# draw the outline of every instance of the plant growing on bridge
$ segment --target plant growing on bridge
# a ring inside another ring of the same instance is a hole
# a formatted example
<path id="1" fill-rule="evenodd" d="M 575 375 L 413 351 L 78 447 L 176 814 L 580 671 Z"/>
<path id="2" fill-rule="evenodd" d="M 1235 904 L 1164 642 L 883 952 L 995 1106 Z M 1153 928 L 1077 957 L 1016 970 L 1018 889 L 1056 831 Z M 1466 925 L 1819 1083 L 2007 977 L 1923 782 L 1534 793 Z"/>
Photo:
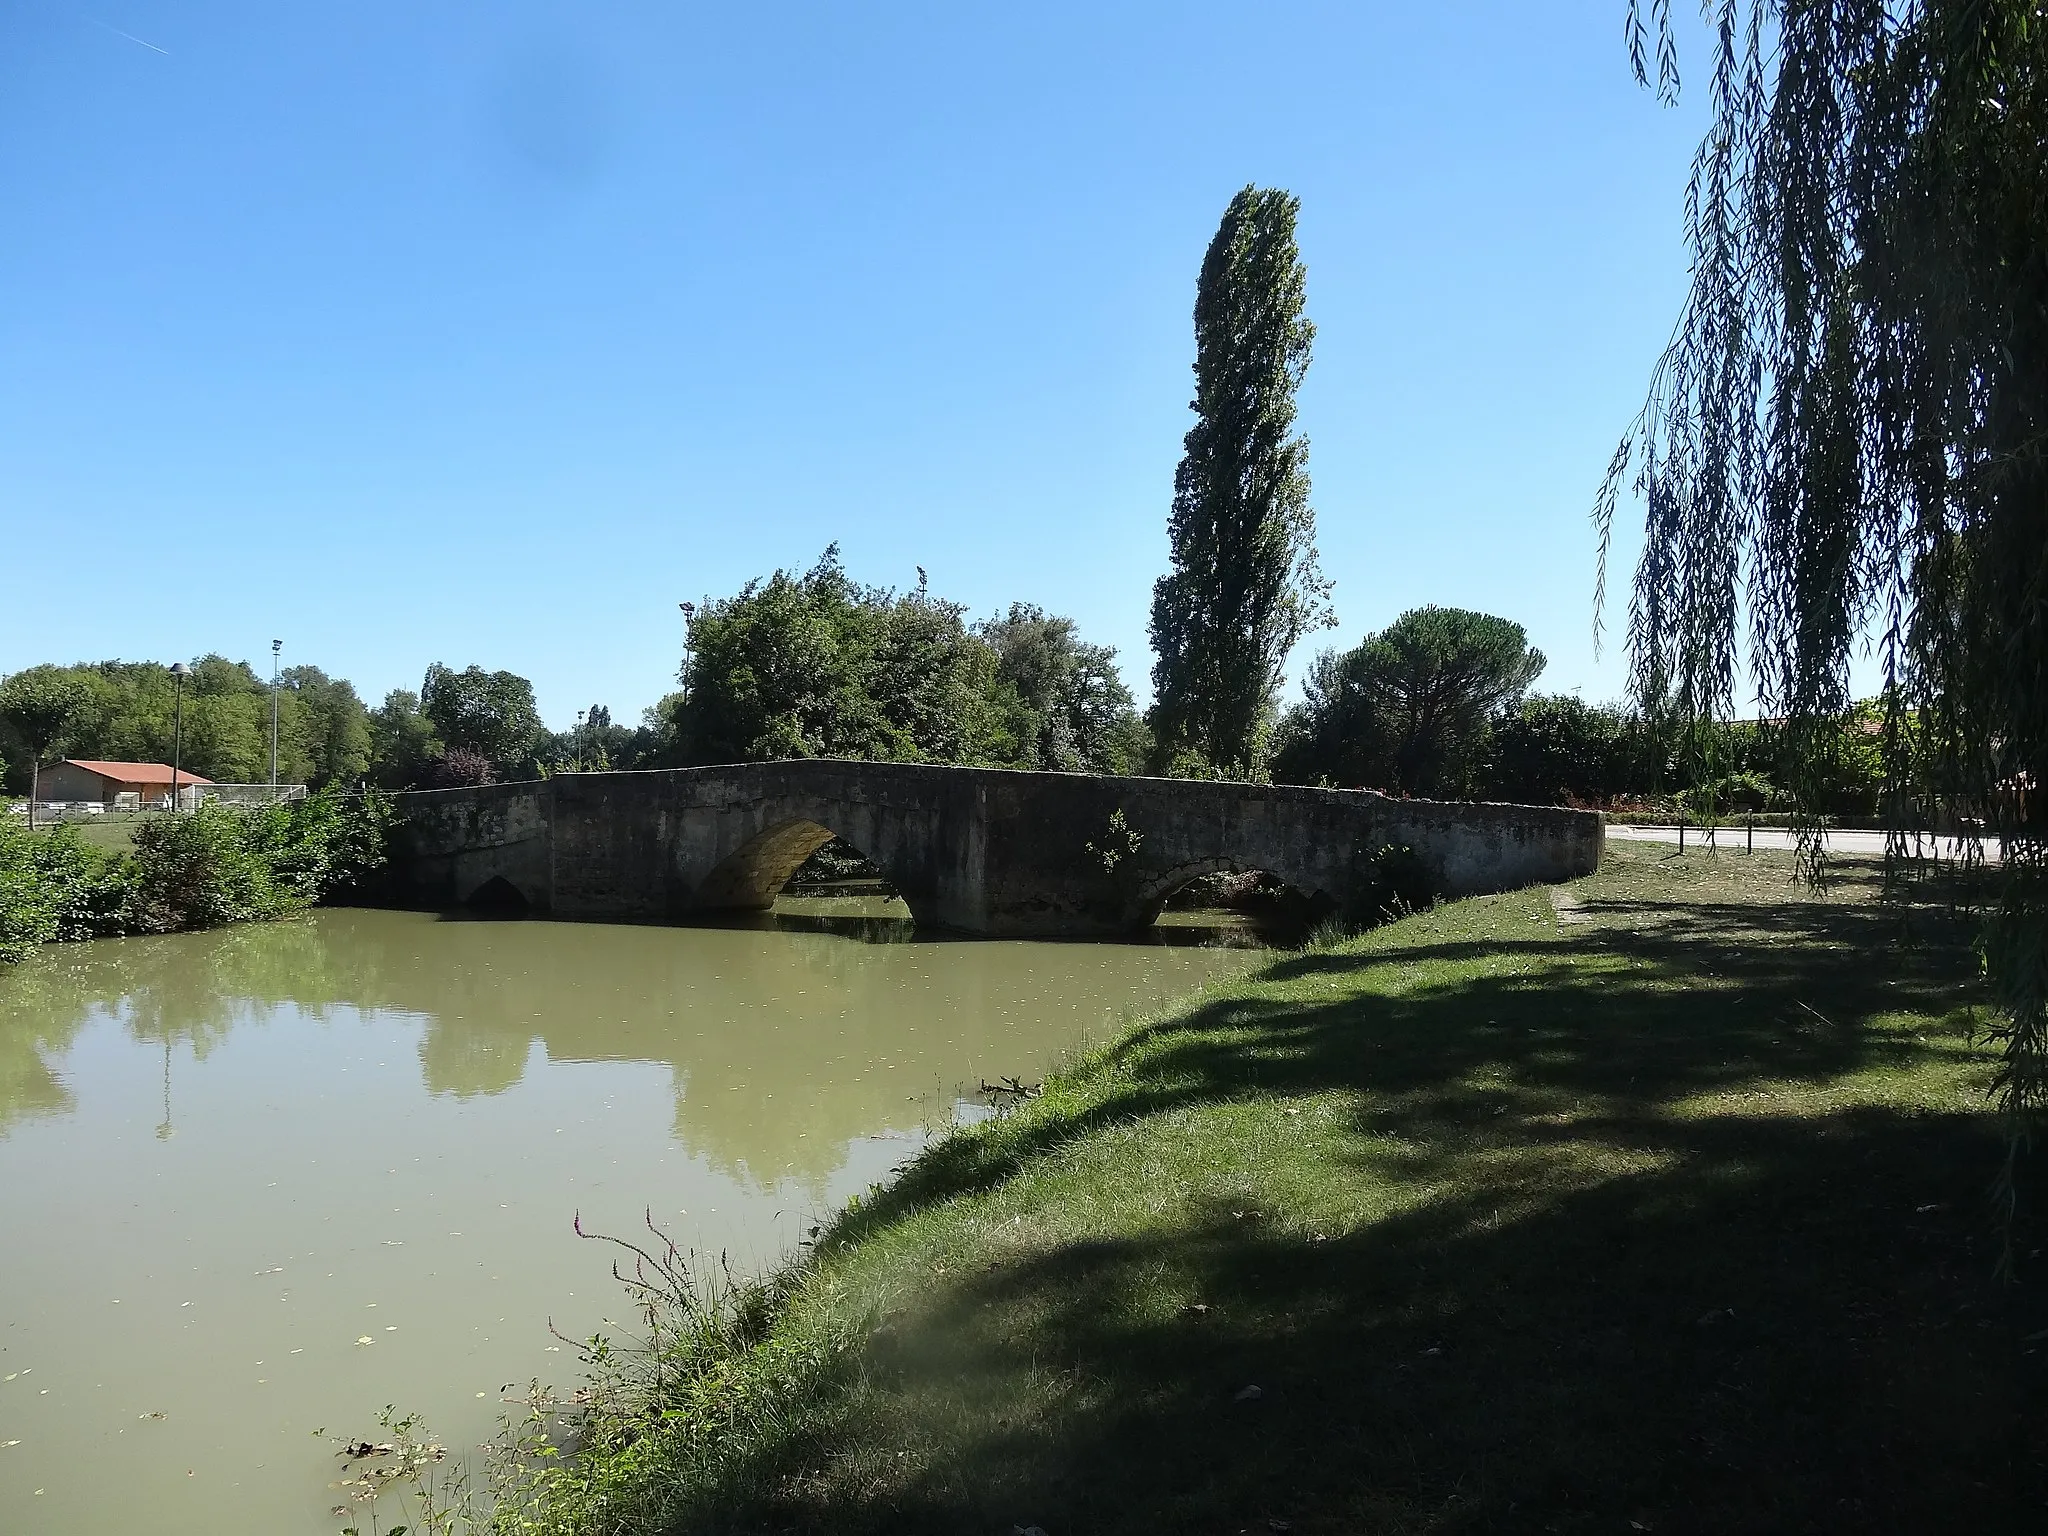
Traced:
<path id="1" fill-rule="evenodd" d="M 1675 699 L 1684 721 L 1710 721 L 1730 713 L 1743 648 L 1766 713 L 1784 718 L 1792 794 L 1811 816 L 1829 730 L 1848 711 L 1852 649 L 1872 630 L 1885 674 L 1885 811 L 1896 826 L 1927 816 L 1943 795 L 1974 799 L 2006 842 L 2002 898 L 1984 933 L 1984 954 L 2002 1009 L 1999 1099 L 2018 1117 L 2048 1110 L 2048 855 L 2037 800 L 2048 772 L 2048 194 L 2048 28 L 2037 0 L 1723 0 L 1712 72 L 1713 118 L 1685 196 L 1693 279 L 1674 339 L 1654 370 L 1647 403 L 1618 448 L 1595 503 L 1603 555 L 1623 487 L 1642 494 L 1648 531 L 1629 614 L 1629 651 L 1640 696 Z M 1669 98 L 1679 89 L 1668 7 L 1658 5 L 1658 91 Z M 1647 80 L 1648 34 L 1634 0 L 1628 11 L 1638 80 Z"/>
<path id="2" fill-rule="evenodd" d="M 1091 840 L 1084 845 L 1089 853 L 1099 862 L 1106 874 L 1114 875 L 1118 865 L 1133 856 L 1142 845 L 1143 835 L 1128 824 L 1123 810 L 1120 806 L 1111 813 L 1100 843 Z"/>
<path id="3" fill-rule="evenodd" d="M 1196 301 L 1196 423 L 1186 436 L 1169 521 L 1172 569 L 1155 584 L 1151 621 L 1155 702 L 1149 717 L 1160 762 L 1190 753 L 1206 763 L 1256 763 L 1263 757 L 1286 657 L 1302 634 L 1333 622 L 1317 559 L 1305 439 L 1294 432 L 1295 393 L 1309 365 L 1314 329 L 1304 314 L 1305 270 L 1294 239 L 1299 200 L 1282 190 L 1247 187 L 1232 199 L 1203 262 Z"/>

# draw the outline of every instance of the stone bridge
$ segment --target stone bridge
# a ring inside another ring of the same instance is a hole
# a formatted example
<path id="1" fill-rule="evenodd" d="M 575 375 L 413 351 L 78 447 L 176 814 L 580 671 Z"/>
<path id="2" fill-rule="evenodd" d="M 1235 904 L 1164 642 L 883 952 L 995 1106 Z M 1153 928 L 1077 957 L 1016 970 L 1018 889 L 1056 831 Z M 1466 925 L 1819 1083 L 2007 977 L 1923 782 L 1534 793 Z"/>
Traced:
<path id="1" fill-rule="evenodd" d="M 389 895 L 401 904 L 441 908 L 514 896 L 534 912 L 585 921 L 675 921 L 722 910 L 767 909 L 798 866 L 835 834 L 864 852 L 899 890 L 918 922 L 974 935 L 1105 936 L 1149 924 L 1179 887 L 1214 871 L 1268 871 L 1336 913 L 1370 919 L 1387 899 L 1390 848 L 1438 894 L 1458 896 L 1568 879 L 1598 867 L 1604 834 L 1598 813 L 1508 805 L 1397 800 L 1369 791 L 821 760 L 799 760 L 686 769 L 561 775 L 540 781 L 400 794 Z"/>

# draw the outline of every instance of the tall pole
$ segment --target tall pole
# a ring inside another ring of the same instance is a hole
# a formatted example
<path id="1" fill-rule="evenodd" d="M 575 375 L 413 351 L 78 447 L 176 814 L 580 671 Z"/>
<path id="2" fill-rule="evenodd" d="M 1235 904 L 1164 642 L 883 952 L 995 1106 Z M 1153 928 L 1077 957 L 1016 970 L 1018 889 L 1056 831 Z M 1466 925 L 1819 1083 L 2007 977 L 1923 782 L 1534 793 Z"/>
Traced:
<path id="1" fill-rule="evenodd" d="M 173 770 L 171 786 L 170 810 L 174 815 L 179 809 L 179 786 L 181 755 L 182 711 L 182 684 L 190 669 L 181 661 L 174 664 L 169 670 L 175 681 Z"/>
<path id="2" fill-rule="evenodd" d="M 273 800 L 279 783 L 278 754 L 278 666 L 282 643 L 281 639 L 274 639 L 272 643 L 273 659 L 273 674 L 271 682 L 271 715 L 270 784 L 273 790 Z"/>

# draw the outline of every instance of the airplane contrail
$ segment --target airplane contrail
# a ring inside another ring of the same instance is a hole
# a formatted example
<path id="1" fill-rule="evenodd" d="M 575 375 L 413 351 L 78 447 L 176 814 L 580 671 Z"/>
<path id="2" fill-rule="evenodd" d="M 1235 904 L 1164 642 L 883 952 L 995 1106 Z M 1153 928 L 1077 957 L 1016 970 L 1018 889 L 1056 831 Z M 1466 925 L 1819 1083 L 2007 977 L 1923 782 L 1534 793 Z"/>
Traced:
<path id="1" fill-rule="evenodd" d="M 97 25 L 114 34 L 156 52 L 169 56 L 169 51 L 110 25 L 96 18 L 87 17 Z"/>

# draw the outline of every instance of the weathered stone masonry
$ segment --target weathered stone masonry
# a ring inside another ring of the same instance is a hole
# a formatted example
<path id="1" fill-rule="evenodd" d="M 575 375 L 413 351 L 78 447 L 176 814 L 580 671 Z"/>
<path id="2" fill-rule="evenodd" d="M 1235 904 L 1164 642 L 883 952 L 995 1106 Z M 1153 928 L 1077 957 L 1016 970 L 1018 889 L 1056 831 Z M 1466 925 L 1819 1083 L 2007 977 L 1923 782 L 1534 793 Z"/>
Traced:
<path id="1" fill-rule="evenodd" d="M 974 935 L 1111 935 L 1150 922 L 1171 892 L 1195 877 L 1220 870 L 1266 870 L 1340 910 L 1364 917 L 1383 889 L 1375 856 L 1390 845 L 1412 848 L 1440 892 L 1460 896 L 1576 877 L 1598 867 L 1604 831 L 1597 813 L 1525 806 L 1393 800 L 1376 792 L 821 760 L 803 760 L 645 772 L 562 775 L 544 781 L 403 794 L 391 876 L 393 899 L 424 907 L 452 907 L 508 885 L 537 913 L 588 921 L 666 921 L 722 909 L 766 908 L 798 865 L 835 833 L 859 848 L 896 883 L 918 921 Z M 1136 840 L 1111 838 L 1112 817 L 1119 812 Z M 1123 853 L 1109 868 L 1091 846 Z"/>

